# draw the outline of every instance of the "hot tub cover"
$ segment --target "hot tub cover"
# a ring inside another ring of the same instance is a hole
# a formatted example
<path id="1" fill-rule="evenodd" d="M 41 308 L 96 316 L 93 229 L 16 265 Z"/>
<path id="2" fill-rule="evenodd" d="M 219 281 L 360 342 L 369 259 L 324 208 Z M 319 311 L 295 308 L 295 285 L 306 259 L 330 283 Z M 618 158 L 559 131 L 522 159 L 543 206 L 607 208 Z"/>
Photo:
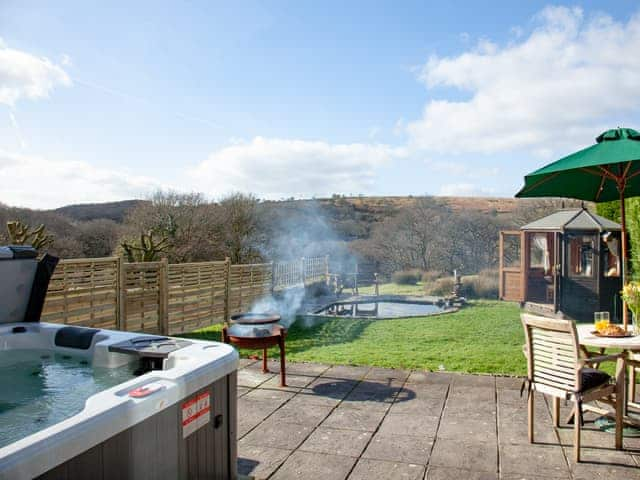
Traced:
<path id="1" fill-rule="evenodd" d="M 27 246 L 0 246 L 0 324 L 22 322 L 39 322 L 50 279 L 58 262 L 57 258 L 47 254 L 38 262 L 37 257 L 37 252 L 34 248 Z"/>

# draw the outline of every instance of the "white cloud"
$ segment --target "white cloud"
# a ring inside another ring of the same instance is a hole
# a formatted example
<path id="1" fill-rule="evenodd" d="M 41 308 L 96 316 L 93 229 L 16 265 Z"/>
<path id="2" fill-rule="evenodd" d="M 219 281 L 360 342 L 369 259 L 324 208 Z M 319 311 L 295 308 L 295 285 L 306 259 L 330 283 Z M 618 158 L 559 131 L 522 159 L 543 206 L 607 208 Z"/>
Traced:
<path id="1" fill-rule="evenodd" d="M 233 191 L 253 192 L 264 198 L 325 196 L 334 193 L 352 193 L 369 192 L 377 176 L 377 169 L 386 164 L 394 157 L 405 156 L 405 150 L 382 144 L 331 144 L 321 141 L 256 137 L 249 142 L 235 143 L 214 152 L 189 174 L 199 189 L 206 193 L 218 195 Z"/>
<path id="2" fill-rule="evenodd" d="M 470 183 L 453 183 L 449 184 L 442 184 L 438 194 L 444 196 L 485 196 L 495 194 L 494 189 L 483 187 Z"/>
<path id="3" fill-rule="evenodd" d="M 16 206 L 27 206 L 33 208 L 54 208 L 72 203 L 109 201 L 143 197 L 158 189 L 168 187 L 152 179 L 123 172 L 94 167 L 87 163 L 75 161 L 54 161 L 35 156 L 18 154 L 0 150 L 0 178 L 2 178 L 2 195 L 0 202 Z"/>
<path id="4" fill-rule="evenodd" d="M 579 8 L 548 7 L 535 17 L 537 29 L 503 46 L 484 39 L 473 49 L 453 57 L 431 57 L 422 70 L 420 78 L 428 88 L 447 87 L 456 89 L 470 98 L 460 100 L 434 99 L 426 104 L 421 118 L 406 125 L 412 147 L 443 153 L 492 153 L 522 149 L 541 151 L 562 147 L 574 148 L 591 140 L 605 127 L 615 127 L 635 113 L 640 106 L 640 96 L 636 93 L 640 82 L 640 57 L 634 53 L 640 50 L 640 15 L 633 16 L 626 22 L 618 22 L 607 16 L 599 15 L 586 20 Z M 610 125 L 605 122 L 617 119 Z"/>
<path id="5" fill-rule="evenodd" d="M 456 162 L 434 161 L 428 160 L 427 162 L 435 171 L 458 177 L 474 178 L 481 177 L 493 177 L 498 176 L 500 171 L 498 167 L 493 167 L 484 165 L 480 168 L 464 163 Z"/>
<path id="6" fill-rule="evenodd" d="M 61 63 L 63 66 L 67 66 L 69 67 L 73 66 L 73 61 L 71 57 L 67 54 L 62 54 L 61 59 Z"/>
<path id="7" fill-rule="evenodd" d="M 0 40 L 0 104 L 12 106 L 21 99 L 38 99 L 48 97 L 51 91 L 58 86 L 70 86 L 72 82 L 69 76 L 61 66 L 54 63 L 45 57 L 39 57 L 26 52 L 8 47 Z"/>

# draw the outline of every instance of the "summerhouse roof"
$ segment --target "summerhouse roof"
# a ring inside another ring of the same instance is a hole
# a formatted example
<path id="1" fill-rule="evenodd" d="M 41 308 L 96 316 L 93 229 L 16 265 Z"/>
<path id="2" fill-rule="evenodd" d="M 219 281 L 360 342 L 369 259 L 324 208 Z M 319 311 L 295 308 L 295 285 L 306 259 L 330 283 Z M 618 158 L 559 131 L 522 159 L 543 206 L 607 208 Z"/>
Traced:
<path id="1" fill-rule="evenodd" d="M 559 211 L 521 227 L 521 230 L 531 230 L 536 231 L 540 230 L 547 231 L 555 231 L 576 230 L 591 231 L 596 230 L 601 231 L 621 231 L 620 224 L 590 212 L 585 209 L 569 209 Z"/>

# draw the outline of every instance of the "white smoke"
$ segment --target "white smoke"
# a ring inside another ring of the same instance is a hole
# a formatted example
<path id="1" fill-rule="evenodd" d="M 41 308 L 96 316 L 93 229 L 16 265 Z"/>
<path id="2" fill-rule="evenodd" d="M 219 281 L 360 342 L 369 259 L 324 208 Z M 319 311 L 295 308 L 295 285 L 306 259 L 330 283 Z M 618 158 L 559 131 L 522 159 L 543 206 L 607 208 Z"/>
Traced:
<path id="1" fill-rule="evenodd" d="M 252 313 L 277 313 L 282 317 L 281 323 L 286 327 L 290 326 L 295 320 L 296 316 L 300 311 L 305 295 L 305 291 L 304 287 L 287 288 L 281 293 L 262 298 L 253 305 L 250 311 Z"/>

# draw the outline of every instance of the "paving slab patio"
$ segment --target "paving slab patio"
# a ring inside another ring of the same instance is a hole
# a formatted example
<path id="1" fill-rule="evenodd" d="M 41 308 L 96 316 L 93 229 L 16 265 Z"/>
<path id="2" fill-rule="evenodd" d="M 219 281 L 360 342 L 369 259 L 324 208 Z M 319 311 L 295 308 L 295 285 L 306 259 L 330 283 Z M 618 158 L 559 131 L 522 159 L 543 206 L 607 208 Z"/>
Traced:
<path id="1" fill-rule="evenodd" d="M 331 479 L 484 480 L 533 480 L 563 478 L 574 480 L 605 479 L 640 479 L 640 439 L 625 439 L 625 451 L 613 451 L 613 436 L 599 431 L 593 426 L 593 417 L 587 415 L 583 438 L 583 463 L 575 465 L 572 460 L 572 427 L 563 423 L 559 429 L 553 429 L 549 402 L 542 396 L 536 396 L 536 444 L 528 443 L 526 401 L 519 394 L 521 379 L 515 378 L 376 368 L 296 363 L 288 364 L 289 388 L 279 388 L 279 362 L 269 361 L 269 373 L 263 375 L 260 362 L 244 360 L 238 378 L 238 457 L 238 473 L 254 479 Z M 562 405 L 562 419 L 567 409 Z"/>

